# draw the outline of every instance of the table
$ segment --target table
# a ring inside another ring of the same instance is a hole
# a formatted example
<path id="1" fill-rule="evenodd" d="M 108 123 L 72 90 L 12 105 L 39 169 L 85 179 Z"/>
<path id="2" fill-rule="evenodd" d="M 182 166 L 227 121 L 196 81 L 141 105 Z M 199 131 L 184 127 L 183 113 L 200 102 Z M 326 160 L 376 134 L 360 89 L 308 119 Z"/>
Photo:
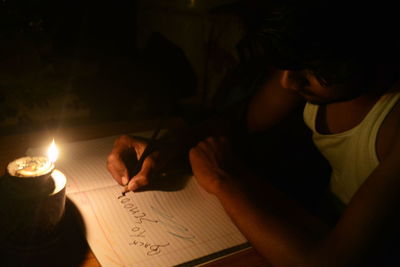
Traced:
<path id="1" fill-rule="evenodd" d="M 58 145 L 65 143 L 80 141 L 108 136 L 151 130 L 157 123 L 153 120 L 147 120 L 138 122 L 112 122 L 100 123 L 37 131 L 6 136 L 0 136 L 0 160 L 1 168 L 0 174 L 3 175 L 8 162 L 25 155 L 25 151 L 30 147 L 41 147 L 48 146 L 53 137 Z M 96 267 L 100 265 L 93 253 L 88 246 L 82 233 L 78 230 L 79 224 L 76 217 L 80 217 L 68 199 L 65 208 L 69 211 L 66 215 L 65 231 L 67 235 L 61 237 L 56 245 L 49 246 L 42 250 L 38 249 L 31 251 L 23 251 L 23 258 L 17 253 L 9 255 L 7 253 L 8 258 L 0 254 L 0 266 L 6 266 L 4 260 L 5 258 L 13 261 L 13 266 L 18 262 L 28 266 L 34 266 L 36 262 L 42 266 L 61 266 L 73 266 Z M 248 249 L 205 264 L 204 266 L 209 267 L 225 266 L 234 267 L 244 266 L 265 267 L 269 266 L 267 262 L 262 258 L 254 248 Z M 178 125 L 182 122 L 176 118 L 169 118 L 167 125 Z"/>

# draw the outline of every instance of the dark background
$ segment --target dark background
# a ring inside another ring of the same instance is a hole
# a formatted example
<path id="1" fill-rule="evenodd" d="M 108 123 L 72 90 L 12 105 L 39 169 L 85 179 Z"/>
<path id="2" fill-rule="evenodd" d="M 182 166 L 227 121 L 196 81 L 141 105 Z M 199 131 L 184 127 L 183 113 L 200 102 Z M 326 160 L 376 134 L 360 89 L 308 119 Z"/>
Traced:
<path id="1" fill-rule="evenodd" d="M 74 0 L 1 0 L 0 5 L 0 136 L 59 127 L 108 122 L 129 121 L 136 124 L 168 114 L 179 117 L 191 123 L 246 97 L 257 87 L 264 70 L 252 55 L 251 42 L 245 38 L 246 28 L 256 19 L 257 9 L 253 1 L 205 0 L 127 0 L 110 1 Z M 303 126 L 296 128 L 280 129 L 267 138 L 263 135 L 254 138 L 254 150 L 261 154 L 250 154 L 249 159 L 258 158 L 253 163 L 263 167 L 259 171 L 277 177 L 276 184 L 315 208 L 314 196 L 311 192 L 314 187 L 326 187 L 326 179 L 313 179 L 326 172 L 326 162 L 313 161 L 313 155 L 317 154 L 311 144 L 298 141 L 306 131 L 300 117 L 295 119 Z M 308 166 L 313 166 L 315 174 L 308 173 Z M 288 177 L 289 181 L 279 179 L 283 176 Z M 266 152 L 275 158 L 266 158 Z M 325 191 L 318 191 L 319 197 Z M 266 162 L 278 162 L 267 165 Z M 275 166 L 274 170 L 266 166 Z"/>
<path id="2" fill-rule="evenodd" d="M 222 87 L 228 90 L 238 84 L 237 68 L 240 64 L 237 46 L 243 34 L 242 14 L 238 14 L 237 1 L 202 1 L 122 0 L 118 1 L 64 0 L 59 1 L 41 0 L 2 0 L 0 4 L 0 129 L 2 135 L 28 131 L 46 127 L 56 127 L 108 121 L 131 120 L 136 121 L 160 116 L 165 113 L 182 116 L 190 120 L 190 114 L 211 108 L 217 91 Z M 236 71 L 227 82 L 223 79 L 235 68 Z"/>

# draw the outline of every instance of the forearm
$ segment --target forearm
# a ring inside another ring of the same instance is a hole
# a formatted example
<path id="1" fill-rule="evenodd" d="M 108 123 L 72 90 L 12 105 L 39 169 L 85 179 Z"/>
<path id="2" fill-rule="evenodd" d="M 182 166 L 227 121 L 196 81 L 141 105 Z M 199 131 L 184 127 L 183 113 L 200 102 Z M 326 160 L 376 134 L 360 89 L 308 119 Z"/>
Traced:
<path id="1" fill-rule="evenodd" d="M 262 186 L 262 192 L 256 192 L 248 190 L 252 185 L 252 179 L 246 178 L 246 186 L 240 186 L 236 183 L 227 183 L 221 184 L 216 195 L 230 216 L 238 227 L 256 249 L 274 266 L 307 266 L 310 260 L 308 257 L 316 244 L 329 231 L 328 227 L 319 220 L 309 214 L 296 203 L 272 187 L 267 185 Z M 252 188 L 261 188 L 259 185 Z"/>

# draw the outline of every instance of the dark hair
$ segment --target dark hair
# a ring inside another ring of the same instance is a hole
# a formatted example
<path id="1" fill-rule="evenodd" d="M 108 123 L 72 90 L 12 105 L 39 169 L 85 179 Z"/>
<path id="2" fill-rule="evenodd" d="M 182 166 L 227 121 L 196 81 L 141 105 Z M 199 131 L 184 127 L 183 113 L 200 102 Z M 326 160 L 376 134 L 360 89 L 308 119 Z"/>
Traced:
<path id="1" fill-rule="evenodd" d="M 255 41 L 261 45 L 263 51 L 261 56 L 277 67 L 283 69 L 307 69 L 315 73 L 325 84 L 340 83 L 345 81 L 357 73 L 376 64 L 397 62 L 399 58 L 399 48 L 396 36 L 396 17 L 393 13 L 395 7 L 386 0 L 372 3 L 358 2 L 359 6 L 350 0 L 345 1 L 341 0 L 332 1 L 326 0 L 269 0 L 260 5 L 261 14 L 249 30 L 249 33 Z"/>

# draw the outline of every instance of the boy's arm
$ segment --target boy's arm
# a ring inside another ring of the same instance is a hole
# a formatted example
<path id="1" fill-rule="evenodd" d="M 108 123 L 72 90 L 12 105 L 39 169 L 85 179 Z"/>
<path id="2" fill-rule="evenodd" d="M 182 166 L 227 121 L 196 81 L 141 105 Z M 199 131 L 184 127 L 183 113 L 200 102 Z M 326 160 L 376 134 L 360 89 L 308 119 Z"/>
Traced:
<path id="1" fill-rule="evenodd" d="M 390 249 L 388 240 L 399 237 L 400 232 L 398 228 L 400 220 L 398 211 L 400 207 L 400 133 L 398 130 L 396 143 L 392 148 L 390 153 L 370 175 L 355 195 L 334 228 L 330 228 L 306 212 L 297 204 L 267 184 L 260 185 L 253 175 L 246 171 L 231 173 L 229 168 L 222 167 L 236 164 L 228 164 L 222 160 L 228 158 L 230 153 L 225 153 L 224 141 L 213 138 L 207 140 L 191 150 L 190 157 L 194 174 L 204 188 L 218 197 L 228 213 L 239 228 L 257 250 L 274 266 L 366 266 L 381 256 L 382 249 L 385 245 Z M 254 199 L 254 192 L 262 188 L 262 201 Z"/>

